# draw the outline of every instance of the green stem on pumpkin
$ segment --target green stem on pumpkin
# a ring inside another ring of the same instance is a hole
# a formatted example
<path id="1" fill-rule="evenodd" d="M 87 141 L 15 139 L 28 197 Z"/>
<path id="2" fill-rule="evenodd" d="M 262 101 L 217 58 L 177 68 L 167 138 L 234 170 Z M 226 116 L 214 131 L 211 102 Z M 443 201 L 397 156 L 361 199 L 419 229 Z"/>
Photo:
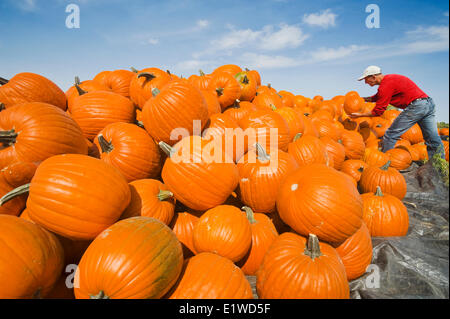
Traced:
<path id="1" fill-rule="evenodd" d="M 240 108 L 240 100 L 238 99 L 237 98 L 234 102 L 233 107 L 236 108 Z"/>
<path id="2" fill-rule="evenodd" d="M 138 73 L 139 72 L 136 68 L 132 67 L 130 67 L 130 70 L 135 73 Z"/>
<path id="3" fill-rule="evenodd" d="M 161 201 L 163 201 L 172 197 L 173 197 L 173 193 L 167 190 L 160 190 L 158 194 L 157 193 L 157 198 Z"/>
<path id="4" fill-rule="evenodd" d="M 101 291 L 96 295 L 90 295 L 90 299 L 108 299 L 110 298 L 106 295 L 105 294 L 103 290 L 99 290 Z"/>
<path id="5" fill-rule="evenodd" d="M 14 144 L 18 135 L 18 133 L 16 133 L 14 129 L 10 129 L 12 130 L 2 131 L 0 131 L 0 143 L 8 146 Z"/>
<path id="6" fill-rule="evenodd" d="M 298 133 L 294 136 L 293 140 L 294 142 L 298 140 L 298 139 L 302 137 L 303 133 Z"/>
<path id="7" fill-rule="evenodd" d="M 269 105 L 272 110 L 272 111 L 276 111 L 277 109 L 275 105 L 271 103 L 269 104 L 271 105 Z"/>
<path id="8" fill-rule="evenodd" d="M 246 214 L 247 218 L 251 224 L 255 224 L 257 221 L 254 217 L 254 213 L 252 209 L 251 208 L 247 206 L 244 206 L 240 209 L 243 210 L 247 213 Z"/>
<path id="9" fill-rule="evenodd" d="M 0 111 L 1 111 L 5 109 L 6 109 L 5 105 L 3 105 L 5 104 L 0 102 Z"/>
<path id="10" fill-rule="evenodd" d="M 112 142 L 108 142 L 103 136 L 102 134 L 99 134 L 98 139 L 99 144 L 101 148 L 102 153 L 110 153 L 114 148 L 114 146 L 112 144 Z"/>
<path id="11" fill-rule="evenodd" d="M 158 144 L 164 153 L 169 157 L 172 155 L 173 149 L 170 145 L 162 141 L 161 140 Z"/>
<path id="12" fill-rule="evenodd" d="M 77 91 L 80 96 L 89 92 L 86 91 L 84 90 L 80 87 L 81 82 L 79 77 L 77 76 L 75 76 L 75 81 L 74 85 Z"/>
<path id="13" fill-rule="evenodd" d="M 391 162 L 389 159 L 388 162 L 384 165 L 381 167 L 379 168 L 386 171 L 387 171 L 391 163 Z"/>
<path id="14" fill-rule="evenodd" d="M 0 198 L 0 206 L 1 206 L 10 200 L 14 199 L 16 197 L 29 192 L 30 187 L 30 183 L 29 183 L 18 187 L 12 190 Z"/>
<path id="15" fill-rule="evenodd" d="M 254 147 L 255 146 L 257 150 L 257 156 L 258 160 L 262 161 L 263 162 L 270 161 L 270 156 L 266 151 L 259 143 L 255 143 Z"/>
<path id="16" fill-rule="evenodd" d="M 380 187 L 381 186 L 377 186 L 375 194 L 375 196 L 382 196 L 380 197 L 384 196 Z"/>
<path id="17" fill-rule="evenodd" d="M 313 234 L 309 234 L 309 235 L 306 246 L 304 252 L 304 254 L 312 258 L 313 259 L 322 256 L 322 254 L 320 250 L 320 244 L 317 236 Z"/>
<path id="18" fill-rule="evenodd" d="M 200 76 L 205 76 L 205 74 L 200 68 L 199 72 Z"/>

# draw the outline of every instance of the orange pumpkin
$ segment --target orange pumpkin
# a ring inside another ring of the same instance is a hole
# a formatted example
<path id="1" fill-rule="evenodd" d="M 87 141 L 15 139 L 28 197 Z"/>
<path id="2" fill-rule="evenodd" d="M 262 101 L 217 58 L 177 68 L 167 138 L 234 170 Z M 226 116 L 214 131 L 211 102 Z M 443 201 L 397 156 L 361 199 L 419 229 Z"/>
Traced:
<path id="1" fill-rule="evenodd" d="M 154 89 L 155 97 L 148 100 L 143 107 L 142 116 L 144 127 L 157 143 L 162 141 L 170 145 L 174 145 L 178 141 L 184 136 L 193 134 L 197 124 L 199 132 L 205 126 L 209 116 L 206 102 L 201 92 L 186 81 L 172 81 L 160 90 Z"/>
<path id="2" fill-rule="evenodd" d="M 311 233 L 316 234 L 320 240 L 332 243 L 341 243 L 356 232 L 361 227 L 362 217 L 362 201 L 356 186 L 340 172 L 323 164 L 312 164 L 302 167 L 286 178 L 278 191 L 277 203 L 277 209 L 282 220 L 299 234 L 305 236 Z"/>
<path id="3" fill-rule="evenodd" d="M 241 269 L 228 259 L 214 253 L 204 252 L 188 259 L 185 263 L 182 274 L 177 283 L 168 295 L 168 299 L 252 299 L 253 297 L 251 286 Z"/>
<path id="4" fill-rule="evenodd" d="M 182 248 L 177 238 L 168 226 L 153 217 L 133 217 L 119 221 L 98 235 L 85 252 L 80 262 L 75 275 L 78 280 L 78 284 L 74 290 L 77 299 L 154 299 L 161 298 L 175 283 L 181 273 L 183 262 Z"/>
<path id="5" fill-rule="evenodd" d="M 247 275 L 251 276 L 255 275 L 260 266 L 265 255 L 270 246 L 278 236 L 278 233 L 271 219 L 266 214 L 260 213 L 254 213 L 250 207 L 245 206 L 241 209 L 245 210 L 247 217 L 250 223 L 252 236 L 252 243 L 249 252 L 244 258 L 240 260 L 238 264 L 246 276 Z"/>
<path id="6" fill-rule="evenodd" d="M 141 179 L 139 180 L 135 180 L 129 183 L 131 194 L 131 198 L 130 203 L 123 213 L 121 219 L 137 216 L 143 216 L 156 218 L 167 225 L 170 223 L 174 215 L 175 203 L 172 194 L 163 183 L 158 180 L 152 179 Z"/>
<path id="7" fill-rule="evenodd" d="M 64 257 L 64 252 L 61 245 L 55 236 L 40 226 L 16 216 L 4 215 L 0 215 L 0 249 L 2 253 L 2 257 L 0 260 L 0 298 L 5 299 L 18 299 L 41 298 L 46 296 L 52 289 L 59 277 L 63 269 Z"/>
<path id="8" fill-rule="evenodd" d="M 255 213 L 269 213 L 274 212 L 276 205 L 276 201 L 277 191 L 283 179 L 295 171 L 299 166 L 292 155 L 277 149 L 273 149 L 266 151 L 261 145 L 257 144 L 256 149 L 252 149 L 240 159 L 237 165 L 239 173 L 239 190 L 241 201 L 252 209 Z"/>
<path id="9" fill-rule="evenodd" d="M 235 100 L 240 98 L 241 94 L 241 87 L 238 81 L 234 76 L 229 73 L 220 72 L 216 73 L 213 73 L 207 89 L 211 90 L 216 92 L 222 111 L 234 104 Z"/>
<path id="10" fill-rule="evenodd" d="M 182 212 L 176 212 L 174 217 L 171 222 L 169 226 L 173 231 L 182 245 L 183 249 L 183 255 L 185 259 L 186 259 L 196 254 L 193 241 L 193 229 L 199 218 L 199 215 L 189 211 L 184 211 Z"/>
<path id="11" fill-rule="evenodd" d="M 250 223 L 246 216 L 241 210 L 234 206 L 226 205 L 218 205 L 202 214 L 193 229 L 193 239 L 194 247 L 197 253 L 206 252 L 211 252 L 227 258 L 234 262 L 241 260 L 246 255 L 250 248 L 252 241 L 252 236 Z"/>
<path id="12" fill-rule="evenodd" d="M 165 161 L 162 171 L 162 177 L 163 181 L 174 195 L 176 199 L 188 207 L 195 210 L 206 210 L 221 204 L 228 198 L 238 185 L 238 170 L 233 160 L 222 151 L 222 148 L 216 148 L 213 142 L 210 142 L 199 136 L 189 136 L 184 138 L 172 148 L 168 145 L 161 142 L 160 145 L 169 157 Z"/>
<path id="13" fill-rule="evenodd" d="M 29 194 L 27 202 L 27 210 L 30 217 L 34 222 L 59 235 L 73 239 L 93 239 L 102 231 L 117 221 L 124 210 L 130 202 L 130 190 L 128 184 L 122 174 L 116 169 L 100 160 L 85 155 L 71 154 L 64 154 L 51 157 L 42 162 L 37 169 L 29 186 Z"/>
<path id="14" fill-rule="evenodd" d="M 84 137 L 82 131 L 79 126 L 67 113 L 52 105 L 38 102 L 33 102 L 14 106 L 1 112 L 0 123 L 0 144 L 5 144 L 0 149 L 0 169 L 15 162 L 39 162 L 54 155 L 68 153 L 87 154 L 88 148 Z"/>
<path id="15" fill-rule="evenodd" d="M 142 109 L 148 100 L 153 97 L 153 89 L 156 88 L 160 90 L 167 84 L 172 80 L 171 76 L 166 72 L 158 68 L 153 67 L 149 68 L 146 68 L 139 71 L 133 76 L 130 83 L 129 90 L 130 98 L 136 106 L 140 109 Z"/>
<path id="16" fill-rule="evenodd" d="M 158 177 L 161 169 L 161 157 L 159 147 L 144 129 L 130 123 L 117 122 L 109 124 L 104 128 L 100 132 L 94 139 L 94 143 L 99 151 L 101 160 L 117 168 L 129 182 L 140 179 L 150 178 L 154 178 Z"/>
<path id="17" fill-rule="evenodd" d="M 386 164 L 381 167 L 373 166 L 369 166 L 362 171 L 361 177 L 359 182 L 359 186 L 362 193 L 372 193 L 376 192 L 378 186 L 380 187 L 383 193 L 390 194 L 395 196 L 401 200 L 405 197 L 407 189 L 406 181 L 403 175 L 396 169 L 390 166 L 391 162 L 389 160 Z"/>
<path id="18" fill-rule="evenodd" d="M 348 281 L 351 281 L 363 275 L 371 262 L 373 253 L 372 241 L 370 233 L 365 223 L 363 222 L 360 229 L 343 243 L 336 248 L 337 253 L 338 253 L 345 267 Z"/>
<path id="19" fill-rule="evenodd" d="M 407 209 L 400 199 L 390 194 L 383 194 L 380 187 L 377 188 L 375 193 L 368 193 L 362 194 L 363 204 L 364 209 L 363 218 L 370 232 L 371 236 L 376 237 L 406 236 L 409 226 L 409 218 Z"/>
<path id="20" fill-rule="evenodd" d="M 256 289 L 260 299 L 349 299 L 350 290 L 346 275 L 345 268 L 338 254 L 334 248 L 326 243 L 320 242 L 316 236 L 311 233 L 307 239 L 296 234 L 287 232 L 282 234 L 276 239 L 267 252 L 265 256 L 262 264 L 257 273 Z"/>
<path id="21" fill-rule="evenodd" d="M 41 75 L 24 71 L 23 73 L 18 73 L 9 80 L 3 80 L 0 84 L 0 101 L 6 109 L 18 104 L 33 102 L 39 102 L 53 105 L 65 111 L 67 108 L 67 99 L 65 93 L 53 82 Z"/>

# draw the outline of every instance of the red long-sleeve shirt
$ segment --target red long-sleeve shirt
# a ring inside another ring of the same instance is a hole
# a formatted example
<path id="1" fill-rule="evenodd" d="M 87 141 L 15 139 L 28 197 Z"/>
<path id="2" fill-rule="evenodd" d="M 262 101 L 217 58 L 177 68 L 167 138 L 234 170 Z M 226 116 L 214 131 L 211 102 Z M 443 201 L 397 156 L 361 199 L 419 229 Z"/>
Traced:
<path id="1" fill-rule="evenodd" d="M 389 104 L 390 104 L 398 108 L 405 109 L 414 99 L 429 97 L 411 80 L 405 76 L 394 74 L 386 74 L 384 77 L 379 86 L 378 91 L 372 98 L 372 102 L 376 102 L 376 106 L 373 108 L 372 113 L 375 116 L 379 116 L 383 114 Z"/>

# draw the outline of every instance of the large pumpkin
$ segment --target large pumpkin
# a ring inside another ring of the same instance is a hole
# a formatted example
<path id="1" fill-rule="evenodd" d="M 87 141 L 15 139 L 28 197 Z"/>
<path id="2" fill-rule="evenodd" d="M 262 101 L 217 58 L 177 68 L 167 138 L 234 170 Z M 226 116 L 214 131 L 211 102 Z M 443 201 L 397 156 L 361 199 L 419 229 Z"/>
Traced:
<path id="1" fill-rule="evenodd" d="M 276 239 L 267 252 L 264 258 L 263 262 L 256 275 L 257 277 L 256 287 L 259 298 L 264 299 L 348 299 L 350 290 L 344 266 L 336 250 L 331 246 L 323 242 L 319 243 L 317 236 L 310 234 L 307 239 L 294 233 L 287 232 L 282 234 Z"/>
<path id="2" fill-rule="evenodd" d="M 194 247 L 197 253 L 206 252 L 212 252 L 236 262 L 243 258 L 249 250 L 252 242 L 252 237 L 250 223 L 245 214 L 239 208 L 229 205 L 218 205 L 202 214 L 193 229 L 193 239 Z"/>
<path id="3" fill-rule="evenodd" d="M 135 74 L 134 72 L 127 70 L 114 70 L 112 71 L 105 71 L 98 74 L 93 80 L 98 82 L 106 87 L 113 92 L 124 96 L 125 97 L 130 97 L 129 89 L 131 81 Z"/>
<path id="4" fill-rule="evenodd" d="M 349 281 L 357 278 L 363 275 L 371 262 L 373 253 L 371 235 L 365 223 L 363 222 L 360 229 L 339 246 L 336 249 L 346 269 L 347 278 Z"/>
<path id="5" fill-rule="evenodd" d="M 63 269 L 64 257 L 64 252 L 62 247 L 57 238 L 52 234 L 40 226 L 19 217 L 6 215 L 0 215 L 0 249 L 2 257 L 0 260 L 0 299 L 10 299 L 41 298 L 46 296 L 52 289 Z"/>
<path id="6" fill-rule="evenodd" d="M 389 194 L 383 194 L 380 187 L 377 187 L 376 193 L 368 193 L 362 194 L 364 211 L 363 216 L 364 221 L 367 226 L 371 236 L 376 237 L 380 236 L 384 237 L 399 236 L 404 236 L 407 234 L 409 226 L 409 217 L 406 206 L 402 202 L 401 200 L 394 196 Z"/>
<path id="7" fill-rule="evenodd" d="M 252 149 L 240 159 L 237 165 L 239 172 L 239 190 L 241 201 L 252 209 L 257 213 L 270 213 L 276 210 L 276 200 L 279 187 L 282 181 L 299 167 L 293 156 L 290 154 L 277 149 L 272 149 L 268 152 L 261 146 L 258 143 L 256 149 Z"/>
<path id="8" fill-rule="evenodd" d="M 184 136 L 200 133 L 201 129 L 205 126 L 209 116 L 207 104 L 201 92 L 187 81 L 172 81 L 159 91 L 154 89 L 155 96 L 147 101 L 143 107 L 142 114 L 142 120 L 145 128 L 157 143 L 162 141 L 170 145 L 174 145 L 178 141 Z M 198 128 L 199 132 L 194 132 L 196 121 L 198 121 Z"/>
<path id="9" fill-rule="evenodd" d="M 0 103 L 3 103 L 6 108 L 19 104 L 31 102 L 39 102 L 53 105 L 63 110 L 67 110 L 67 101 L 65 93 L 53 82 L 39 74 L 26 72 L 22 73 L 18 73 L 8 81 L 4 81 L 0 82 Z"/>
<path id="10" fill-rule="evenodd" d="M 138 180 L 135 180 L 129 183 L 131 194 L 131 198 L 130 203 L 122 215 L 121 219 L 138 216 L 154 217 L 167 225 L 170 223 L 174 215 L 175 203 L 172 193 L 166 188 L 168 187 L 158 180 L 154 179 L 142 179 Z"/>
<path id="11" fill-rule="evenodd" d="M 252 236 L 252 244 L 246 256 L 238 262 L 238 264 L 246 276 L 247 275 L 251 276 L 255 275 L 260 266 L 267 251 L 278 236 L 278 233 L 272 221 L 267 214 L 259 213 L 254 213 L 250 207 L 245 206 L 241 208 L 245 210 L 247 217 L 250 223 Z"/>
<path id="12" fill-rule="evenodd" d="M 119 94 L 105 91 L 96 91 L 84 94 L 74 99 L 71 109 L 71 116 L 78 124 L 83 132 L 84 136 L 90 140 L 93 140 L 100 131 L 109 124 L 119 122 L 134 123 L 136 115 L 135 108 L 131 100 Z"/>
<path id="13" fill-rule="evenodd" d="M 386 164 L 380 167 L 374 166 L 369 166 L 362 171 L 361 177 L 359 183 L 359 187 L 362 193 L 374 193 L 377 191 L 377 187 L 380 187 L 382 192 L 386 194 L 390 194 L 395 196 L 401 200 L 405 197 L 407 190 L 407 186 L 406 181 L 403 175 L 396 169 L 390 166 L 390 160 Z"/>
<path id="14" fill-rule="evenodd" d="M 295 136 L 293 140 L 288 146 L 288 152 L 295 160 L 300 167 L 315 163 L 327 164 L 328 159 L 328 153 L 325 144 L 321 142 L 319 138 L 309 135 L 304 135 L 300 133 Z"/>
<path id="15" fill-rule="evenodd" d="M 211 90 L 216 92 L 222 110 L 224 110 L 235 102 L 235 100 L 240 98 L 241 92 L 241 87 L 238 81 L 234 76 L 229 73 L 223 72 L 217 72 L 212 74 L 212 78 L 209 83 L 207 89 Z"/>
<path id="16" fill-rule="evenodd" d="M 278 192 L 277 203 L 277 208 L 280 216 L 283 221 L 301 235 L 306 236 L 311 233 L 315 234 L 323 241 L 331 243 L 341 243 L 356 232 L 360 228 L 362 221 L 362 200 L 355 184 L 342 173 L 323 164 L 310 164 L 299 169 L 285 179 Z"/>
<path id="17" fill-rule="evenodd" d="M 188 259 L 183 268 L 183 272 L 179 280 L 167 298 L 174 299 L 252 299 L 253 297 L 251 286 L 241 269 L 228 259 L 213 253 L 203 252 Z"/>
<path id="18" fill-rule="evenodd" d="M 51 157 L 41 163 L 35 173 L 29 185 L 29 194 L 27 202 L 27 210 L 31 219 L 38 224 L 62 236 L 74 239 L 93 239 L 101 232 L 118 220 L 120 216 L 130 202 L 130 190 L 128 184 L 122 174 L 116 169 L 100 160 L 86 155 L 70 154 L 64 154 Z"/>
<path id="19" fill-rule="evenodd" d="M 53 155 L 68 153 L 87 154 L 88 147 L 81 130 L 78 124 L 66 113 L 60 109 L 52 105 L 38 102 L 31 102 L 18 105 L 7 109 L 1 112 L 0 123 L 0 141 L 4 146 L 0 148 L 0 169 L 10 164 L 18 161 L 23 162 L 40 162 Z"/>
<path id="20" fill-rule="evenodd" d="M 180 275 L 183 263 L 183 257 L 181 245 L 175 235 L 170 228 L 155 218 L 139 216 L 121 220 L 99 234 L 88 248 L 83 256 L 77 269 L 75 277 L 78 281 L 75 287 L 75 295 L 77 299 L 154 299 L 161 298 L 173 286 Z"/>
<path id="21" fill-rule="evenodd" d="M 153 96 L 152 90 L 156 88 L 160 90 L 168 83 L 172 80 L 171 76 L 166 72 L 158 68 L 150 67 L 137 71 L 135 75 L 132 78 L 130 83 L 129 90 L 130 98 L 136 106 L 140 109 L 142 109 L 147 101 Z"/>
<path id="22" fill-rule="evenodd" d="M 160 144 L 169 156 L 166 160 L 163 167 L 161 175 L 165 184 L 174 195 L 176 199 L 188 207 L 195 210 L 206 210 L 224 203 L 237 186 L 239 177 L 236 165 L 231 158 L 224 153 L 221 148 L 216 148 L 213 142 L 209 142 L 199 136 L 190 136 L 184 138 L 173 147 L 173 148 L 161 141 Z"/>
<path id="23" fill-rule="evenodd" d="M 100 152 L 100 159 L 120 170 L 127 180 L 129 182 L 140 179 L 150 178 L 154 178 L 158 177 L 161 170 L 161 156 L 159 147 L 144 129 L 130 123 L 117 122 L 109 124 L 104 128 L 100 132 L 94 139 L 94 143 Z"/>

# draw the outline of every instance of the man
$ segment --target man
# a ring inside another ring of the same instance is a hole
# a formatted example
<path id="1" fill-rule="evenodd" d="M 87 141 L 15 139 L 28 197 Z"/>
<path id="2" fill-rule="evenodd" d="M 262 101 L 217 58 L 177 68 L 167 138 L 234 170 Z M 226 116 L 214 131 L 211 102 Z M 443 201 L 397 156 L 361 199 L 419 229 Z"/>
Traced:
<path id="1" fill-rule="evenodd" d="M 374 96 L 363 98 L 367 102 L 377 102 L 372 111 L 367 113 L 355 113 L 349 114 L 350 118 L 381 116 L 384 112 L 389 104 L 404 110 L 397 117 L 389 128 L 385 132 L 382 142 L 382 151 L 385 152 L 393 148 L 400 137 L 416 123 L 420 126 L 427 148 L 429 159 L 439 150 L 442 158 L 445 158 L 444 147 L 438 132 L 435 117 L 435 105 L 432 99 L 419 88 L 415 83 L 405 76 L 394 74 L 383 75 L 379 66 L 368 66 L 358 81 L 365 80 L 365 83 L 371 86 L 379 85 L 378 92 Z"/>

